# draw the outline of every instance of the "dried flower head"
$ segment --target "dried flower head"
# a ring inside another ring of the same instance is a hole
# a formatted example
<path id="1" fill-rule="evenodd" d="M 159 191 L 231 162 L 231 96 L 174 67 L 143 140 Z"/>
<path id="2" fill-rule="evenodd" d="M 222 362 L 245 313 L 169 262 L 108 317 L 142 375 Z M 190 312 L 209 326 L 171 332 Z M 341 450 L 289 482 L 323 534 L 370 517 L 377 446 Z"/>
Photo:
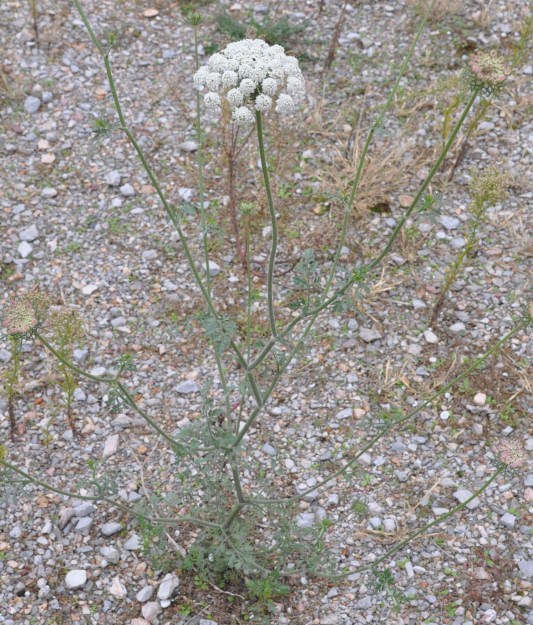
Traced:
<path id="1" fill-rule="evenodd" d="M 480 51 L 471 55 L 469 65 L 471 88 L 480 89 L 484 95 L 490 95 L 500 89 L 503 83 L 509 75 L 510 71 L 506 65 L 504 59 L 494 51 Z"/>
<path id="2" fill-rule="evenodd" d="M 523 445 L 515 438 L 511 439 L 504 439 L 500 441 L 494 450 L 500 462 L 505 465 L 510 469 L 517 469 L 521 467 L 526 463 L 527 455 Z"/>
<path id="3" fill-rule="evenodd" d="M 5 304 L 2 313 L 2 328 L 6 334 L 10 336 L 26 338 L 31 336 L 39 326 L 45 318 L 49 307 L 49 300 L 47 296 L 39 291 L 35 290 L 17 298 L 13 298 Z"/>
<path id="4" fill-rule="evenodd" d="M 473 199 L 476 204 L 485 204 L 493 205 L 505 199 L 508 194 L 508 188 L 511 182 L 511 177 L 509 173 L 496 166 L 489 167 L 480 174 L 475 174 L 469 186 Z"/>
<path id="5" fill-rule="evenodd" d="M 222 102 L 219 91 L 231 108 L 233 121 L 240 125 L 249 125 L 254 123 L 254 111 L 265 112 L 274 108 L 279 113 L 285 114 L 293 112 L 295 106 L 294 99 L 305 94 L 305 83 L 296 58 L 286 55 L 284 49 L 278 45 L 271 46 L 261 39 L 247 39 L 229 44 L 220 52 L 213 54 L 206 65 L 201 67 L 195 74 L 193 79 L 195 88 L 199 91 L 208 90 L 204 97 L 204 102 L 208 110 L 215 114 L 220 114 Z M 281 93 L 284 88 L 287 93 Z"/>

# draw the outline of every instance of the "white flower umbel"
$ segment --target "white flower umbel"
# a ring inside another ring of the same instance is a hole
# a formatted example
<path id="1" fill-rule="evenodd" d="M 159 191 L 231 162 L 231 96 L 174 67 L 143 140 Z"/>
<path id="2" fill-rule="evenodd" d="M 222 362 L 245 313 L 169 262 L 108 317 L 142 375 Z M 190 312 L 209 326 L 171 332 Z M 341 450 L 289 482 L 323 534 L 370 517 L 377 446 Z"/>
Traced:
<path id="1" fill-rule="evenodd" d="M 281 114 L 289 114 L 295 110 L 295 100 L 305 95 L 305 83 L 296 58 L 287 55 L 282 47 L 278 45 L 271 46 L 261 39 L 246 39 L 239 42 L 230 43 L 224 50 L 211 56 L 206 66 L 201 67 L 194 75 L 194 86 L 199 91 L 207 89 L 204 99 L 207 109 L 214 114 L 220 113 L 223 98 L 231 106 L 233 122 L 242 125 L 248 125 L 254 122 L 255 112 L 263 113 L 272 109 Z"/>

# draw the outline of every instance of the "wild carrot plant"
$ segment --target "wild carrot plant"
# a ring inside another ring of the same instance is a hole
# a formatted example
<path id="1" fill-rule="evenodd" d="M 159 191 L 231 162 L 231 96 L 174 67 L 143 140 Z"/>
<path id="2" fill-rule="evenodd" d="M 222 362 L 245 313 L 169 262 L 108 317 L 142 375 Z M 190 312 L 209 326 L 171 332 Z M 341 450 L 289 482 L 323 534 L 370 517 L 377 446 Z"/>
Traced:
<path id="1" fill-rule="evenodd" d="M 298 505 L 314 492 L 322 491 L 339 477 L 356 483 L 360 477 L 356 466 L 363 455 L 387 435 L 415 417 L 499 351 L 502 345 L 532 323 L 529 309 L 510 331 L 452 380 L 442 385 L 408 412 L 399 411 L 380 426 L 372 428 L 359 449 L 343 459 L 341 466 L 323 475 L 321 481 L 291 495 L 279 496 L 271 476 L 246 456 L 248 441 L 279 385 L 306 346 L 317 319 L 324 310 L 341 308 L 346 298 L 361 291 L 392 248 L 406 222 L 432 203 L 429 194 L 431 182 L 442 166 L 460 130 L 482 97 L 489 98 L 500 89 L 507 74 L 499 57 L 486 53 L 475 54 L 467 71 L 469 94 L 437 157 L 383 248 L 370 261 L 351 267 L 341 262 L 341 254 L 369 148 L 384 119 L 404 76 L 431 9 L 431 2 L 392 88 L 370 129 L 344 206 L 336 250 L 329 266 L 320 267 L 310 250 L 305 250 L 295 272 L 297 295 L 291 299 L 292 318 L 284 323 L 278 310 L 275 270 L 280 234 L 271 180 L 277 173 L 270 168 L 266 124 L 285 123 L 305 94 L 305 81 L 297 59 L 286 54 L 283 48 L 255 38 L 234 42 L 212 56 L 202 68 L 198 65 L 193 80 L 196 91 L 196 119 L 199 201 L 197 210 L 201 240 L 200 261 L 184 232 L 181 214 L 171 205 L 138 140 L 128 125 L 112 71 L 113 41 L 102 42 L 93 29 L 79 0 L 72 0 L 102 60 L 118 121 L 101 120 L 96 128 L 99 135 L 123 134 L 129 141 L 153 187 L 181 243 L 183 252 L 205 303 L 199 319 L 212 348 L 221 390 L 218 394 L 209 380 L 202 389 L 202 415 L 175 434 L 170 434 L 148 411 L 140 407 L 128 385 L 128 363 L 123 360 L 116 373 L 103 376 L 88 372 L 68 359 L 73 335 L 46 335 L 28 308 L 22 335 L 28 332 L 58 359 L 66 385 L 67 403 L 77 376 L 109 386 L 115 400 L 125 409 L 134 410 L 171 449 L 177 458 L 176 473 L 181 488 L 165 496 L 156 495 L 131 507 L 117 500 L 95 472 L 90 495 L 58 489 L 9 461 L 5 451 L 0 458 L 2 467 L 40 486 L 66 496 L 106 502 L 139 518 L 147 536 L 163 540 L 165 536 L 151 527 L 196 526 L 199 530 L 185 557 L 180 556 L 180 567 L 217 579 L 230 571 L 263 579 L 263 584 L 248 582 L 257 598 L 267 602 L 272 595 L 286 592 L 281 578 L 306 571 L 336 578 L 375 569 L 415 538 L 448 519 L 487 489 L 507 466 L 513 465 L 520 452 L 505 450 L 492 475 L 464 502 L 429 523 L 423 525 L 374 560 L 373 564 L 336 572 L 334 562 L 329 562 L 325 537 L 333 522 L 324 519 L 312 529 L 297 520 Z M 270 226 L 268 262 L 264 277 L 266 287 L 262 298 L 268 320 L 268 338 L 251 341 L 252 313 L 257 299 L 252 287 L 250 263 L 249 204 L 243 203 L 244 254 L 240 257 L 246 267 L 244 342 L 239 340 L 235 319 L 219 310 L 210 274 L 209 223 L 205 205 L 204 148 L 206 131 L 202 122 L 205 109 L 211 116 L 230 115 L 236 127 L 247 129 L 256 139 Z M 200 15 L 190 14 L 188 20 L 194 31 L 197 52 Z M 17 326 L 10 323 L 13 313 L 7 308 L 7 334 L 18 337 Z M 244 474 L 254 477 L 254 485 L 244 484 Z M 480 205 L 483 210 L 488 200 L 485 193 Z M 387 583 L 386 574 L 379 578 L 381 586 Z"/>

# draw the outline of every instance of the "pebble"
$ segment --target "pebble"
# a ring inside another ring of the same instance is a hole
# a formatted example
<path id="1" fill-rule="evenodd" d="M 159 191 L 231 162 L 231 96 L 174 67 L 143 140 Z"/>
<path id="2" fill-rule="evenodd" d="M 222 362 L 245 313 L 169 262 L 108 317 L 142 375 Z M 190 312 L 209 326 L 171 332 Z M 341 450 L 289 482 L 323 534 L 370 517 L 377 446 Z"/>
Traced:
<path id="1" fill-rule="evenodd" d="M 141 542 L 140 538 L 137 534 L 133 534 L 126 542 L 124 545 L 124 549 L 130 551 L 135 551 L 141 548 Z"/>
<path id="2" fill-rule="evenodd" d="M 362 328 L 360 331 L 360 337 L 364 342 L 369 343 L 381 339 L 383 335 L 379 331 L 374 329 Z"/>
<path id="3" fill-rule="evenodd" d="M 461 223 L 459 219 L 455 217 L 451 217 L 442 215 L 440 219 L 440 222 L 446 229 L 451 230 L 456 229 L 459 225 Z"/>
<path id="4" fill-rule="evenodd" d="M 120 187 L 120 192 L 123 197 L 133 197 L 135 194 L 135 190 L 131 184 L 127 183 Z"/>
<path id="5" fill-rule="evenodd" d="M 40 109 L 41 105 L 41 100 L 34 96 L 27 96 L 24 102 L 24 108 L 27 113 L 34 114 Z"/>
<path id="6" fill-rule="evenodd" d="M 170 573 L 165 576 L 160 584 L 158 589 L 157 596 L 160 600 L 168 600 L 172 595 L 179 585 L 179 577 L 171 573 Z"/>
<path id="7" fill-rule="evenodd" d="M 47 199 L 51 199 L 57 196 L 58 195 L 58 191 L 54 188 L 48 187 L 46 187 L 42 190 L 41 195 L 42 197 Z"/>
<path id="8" fill-rule="evenodd" d="M 177 392 L 182 394 L 197 393 L 200 389 L 199 385 L 195 381 L 191 380 L 185 380 L 173 388 Z"/>
<path id="9" fill-rule="evenodd" d="M 118 599 L 124 599 L 127 595 L 127 589 L 118 576 L 116 576 L 113 580 L 111 585 L 109 589 L 109 593 L 113 596 Z"/>
<path id="10" fill-rule="evenodd" d="M 476 406 L 484 406 L 486 403 L 487 396 L 485 393 L 479 392 L 474 397 L 473 401 Z"/>
<path id="11" fill-rule="evenodd" d="M 105 442 L 102 454 L 102 458 L 107 458 L 113 455 L 118 451 L 119 443 L 119 435 L 115 434 L 107 437 Z"/>
<path id="12" fill-rule="evenodd" d="M 533 560 L 523 560 L 517 563 L 520 571 L 523 578 L 528 579 L 533 578 Z"/>
<path id="13" fill-rule="evenodd" d="M 353 415 L 353 410 L 350 406 L 338 412 L 335 416 L 335 418 L 341 420 L 352 417 Z"/>
<path id="14" fill-rule="evenodd" d="M 121 176 L 120 172 L 116 170 L 111 170 L 113 171 L 108 172 L 105 177 L 105 181 L 109 186 L 113 186 L 114 187 L 120 186 L 121 180 Z"/>
<path id="15" fill-rule="evenodd" d="M 119 532 L 123 529 L 123 524 L 116 522 L 110 522 L 102 525 L 100 529 L 101 533 L 105 536 L 111 536 Z"/>
<path id="16" fill-rule="evenodd" d="M 81 290 L 82 294 L 86 296 L 89 296 L 97 290 L 98 290 L 98 286 L 95 284 L 88 284 L 84 286 L 83 286 Z"/>
<path id="17" fill-rule="evenodd" d="M 462 503 L 469 499 L 473 494 L 472 492 L 466 489 L 458 489 L 453 495 L 455 499 Z M 477 497 L 471 501 L 466 507 L 471 510 L 476 508 L 481 504 L 480 499 Z"/>
<path id="18" fill-rule="evenodd" d="M 197 150 L 197 143 L 194 141 L 185 141 L 178 145 L 179 149 L 185 152 L 193 152 Z"/>
<path id="19" fill-rule="evenodd" d="M 509 513 L 505 513 L 500 519 L 500 523 L 506 527 L 510 528 L 514 527 L 516 520 L 516 518 L 513 514 Z"/>
<path id="20" fill-rule="evenodd" d="M 68 572 L 65 578 L 65 584 L 68 589 L 73 590 L 81 588 L 86 584 L 87 580 L 87 574 L 85 570 L 73 570 Z"/>
<path id="21" fill-rule="evenodd" d="M 262 451 L 271 456 L 276 456 L 276 450 L 274 447 L 267 443 L 265 443 L 262 448 Z"/>
<path id="22" fill-rule="evenodd" d="M 120 554 L 118 550 L 113 547 L 105 546 L 100 549 L 101 555 L 109 562 L 113 564 L 117 564 L 120 560 Z"/>
<path id="23" fill-rule="evenodd" d="M 154 590 L 155 589 L 151 586 L 144 586 L 136 595 L 136 600 L 140 602 L 140 603 L 144 603 L 148 601 L 152 597 Z"/>
<path id="24" fill-rule="evenodd" d="M 142 606 L 142 609 L 141 609 L 143 617 L 149 622 L 154 621 L 162 610 L 160 604 L 156 601 L 152 602 L 149 602 Z"/>
<path id="25" fill-rule="evenodd" d="M 296 519 L 296 523 L 297 527 L 302 528 L 309 528 L 313 527 L 315 519 L 315 513 L 310 513 L 305 512 L 297 515 Z"/>
<path id="26" fill-rule="evenodd" d="M 31 244 L 25 241 L 22 241 L 17 248 L 17 250 L 20 256 L 24 259 L 28 258 L 33 251 L 33 248 Z"/>
<path id="27" fill-rule="evenodd" d="M 75 528 L 75 531 L 84 535 L 88 535 L 91 526 L 93 522 L 92 517 L 85 517 L 79 518 Z"/>
<path id="28" fill-rule="evenodd" d="M 36 225 L 32 225 L 27 228 L 19 232 L 19 237 L 21 241 L 32 242 L 38 238 L 39 234 Z"/>
<path id="29" fill-rule="evenodd" d="M 214 277 L 220 273 L 221 269 L 221 268 L 218 264 L 211 260 L 209 260 L 209 273 L 211 277 Z M 202 267 L 204 271 L 205 273 L 206 271 L 206 267 L 207 267 L 206 263 L 202 263 Z"/>
<path id="30" fill-rule="evenodd" d="M 461 322 L 457 322 L 452 325 L 449 329 L 451 333 L 456 335 L 460 335 L 462 336 L 466 334 L 466 328 L 465 324 Z"/>
<path id="31" fill-rule="evenodd" d="M 423 334 L 424 334 L 425 341 L 430 344 L 434 344 L 438 343 L 438 338 L 434 332 L 430 330 L 426 330 Z"/>

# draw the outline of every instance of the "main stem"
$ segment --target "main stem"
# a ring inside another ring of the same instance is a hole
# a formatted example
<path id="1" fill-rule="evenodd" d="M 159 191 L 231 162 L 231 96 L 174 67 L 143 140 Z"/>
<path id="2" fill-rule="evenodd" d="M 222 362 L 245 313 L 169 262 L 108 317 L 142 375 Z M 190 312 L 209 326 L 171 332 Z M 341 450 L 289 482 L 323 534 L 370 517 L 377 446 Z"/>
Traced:
<path id="1" fill-rule="evenodd" d="M 262 117 L 260 111 L 256 111 L 256 120 L 258 143 L 260 155 L 263 178 L 266 192 L 272 230 L 271 235 L 271 247 L 269 256 L 269 260 L 267 280 L 267 301 L 271 335 L 275 339 L 277 336 L 277 332 L 273 299 L 273 282 L 278 240 L 277 220 L 274 206 L 266 158 L 263 134 Z"/>

